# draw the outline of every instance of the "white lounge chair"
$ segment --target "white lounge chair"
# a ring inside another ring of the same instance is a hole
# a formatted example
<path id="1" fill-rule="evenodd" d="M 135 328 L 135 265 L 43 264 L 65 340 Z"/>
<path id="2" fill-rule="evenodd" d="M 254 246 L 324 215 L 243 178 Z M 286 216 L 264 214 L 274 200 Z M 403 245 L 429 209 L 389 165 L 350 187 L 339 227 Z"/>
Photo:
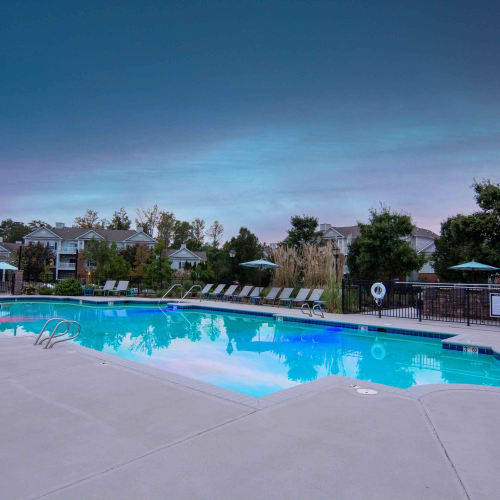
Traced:
<path id="1" fill-rule="evenodd" d="M 109 295 L 110 292 L 113 291 L 116 283 L 116 280 L 107 280 L 103 288 L 101 289 L 95 289 L 94 291 L 94 295 L 102 293 L 104 295 Z"/>
<path id="2" fill-rule="evenodd" d="M 215 289 L 215 290 L 206 294 L 206 298 L 210 299 L 214 298 L 218 299 L 220 295 L 222 295 L 224 289 L 226 285 L 224 284 L 219 284 Z"/>
<path id="3" fill-rule="evenodd" d="M 204 288 L 197 293 L 196 295 L 201 298 L 207 297 L 211 288 L 212 288 L 213 284 L 206 284 Z"/>
<path id="4" fill-rule="evenodd" d="M 111 291 L 112 294 L 115 295 L 119 295 L 123 292 L 125 294 L 128 288 L 129 281 L 119 281 L 119 282 L 116 288 Z"/>
<path id="5" fill-rule="evenodd" d="M 232 303 L 233 302 L 238 302 L 247 297 L 250 293 L 253 287 L 253 285 L 248 285 L 243 287 L 239 294 L 235 294 L 231 296 Z"/>
<path id="6" fill-rule="evenodd" d="M 289 307 L 293 307 L 294 304 L 301 304 L 307 302 L 307 298 L 311 290 L 309 289 L 301 288 L 303 289 L 300 289 L 296 297 L 294 298 L 280 299 L 280 302 L 282 302 Z"/>
<path id="7" fill-rule="evenodd" d="M 237 289 L 238 285 L 231 285 L 226 291 L 224 294 L 220 293 L 217 298 L 219 300 L 227 300 L 233 296 L 235 290 Z"/>

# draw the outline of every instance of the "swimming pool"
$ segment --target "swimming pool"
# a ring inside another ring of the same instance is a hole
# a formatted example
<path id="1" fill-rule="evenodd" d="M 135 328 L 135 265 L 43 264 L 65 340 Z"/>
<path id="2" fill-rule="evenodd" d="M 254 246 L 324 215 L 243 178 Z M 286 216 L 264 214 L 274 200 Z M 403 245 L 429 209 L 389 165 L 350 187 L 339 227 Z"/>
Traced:
<path id="1" fill-rule="evenodd" d="M 95 306 L 64 302 L 4 302 L 0 310 L 0 331 L 8 335 L 38 334 L 46 319 L 55 316 L 78 321 L 82 326 L 81 334 L 74 342 L 90 348 L 256 397 L 267 395 L 283 389 L 331 375 L 339 375 L 404 388 L 425 384 L 452 383 L 500 386 L 500 364 L 492 355 L 482 354 L 472 355 L 443 348 L 440 338 L 419 337 L 380 331 L 365 331 L 352 327 L 348 328 L 333 324 L 317 324 L 280 320 L 271 315 L 253 315 L 196 308 L 161 310 L 154 304 L 134 305 Z"/>

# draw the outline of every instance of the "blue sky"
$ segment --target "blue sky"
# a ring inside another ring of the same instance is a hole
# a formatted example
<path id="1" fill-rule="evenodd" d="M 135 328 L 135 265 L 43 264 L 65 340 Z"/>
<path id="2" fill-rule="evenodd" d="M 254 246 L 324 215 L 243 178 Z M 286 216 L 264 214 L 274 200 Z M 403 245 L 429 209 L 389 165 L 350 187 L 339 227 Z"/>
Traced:
<path id="1" fill-rule="evenodd" d="M 500 48 L 500 2 L 318 1 L 214 1 L 3 2 L 0 13 L 0 151 L 0 218 L 70 222 L 90 207 L 107 217 L 123 205 L 132 216 L 137 208 L 156 204 L 183 219 L 221 220 L 229 238 L 244 224 L 266 242 L 284 238 L 291 214 L 305 213 L 335 225 L 348 225 L 367 218 L 368 209 L 382 203 L 412 215 L 416 224 L 438 231 L 440 222 L 450 215 L 475 209 L 470 187 L 474 178 L 500 181 Z"/>

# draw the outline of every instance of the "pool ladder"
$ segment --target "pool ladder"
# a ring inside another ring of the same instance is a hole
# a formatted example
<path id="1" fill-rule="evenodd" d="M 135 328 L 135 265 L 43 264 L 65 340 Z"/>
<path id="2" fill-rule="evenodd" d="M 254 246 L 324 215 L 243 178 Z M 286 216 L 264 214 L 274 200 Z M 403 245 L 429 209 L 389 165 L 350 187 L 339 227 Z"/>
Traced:
<path id="1" fill-rule="evenodd" d="M 67 320 L 63 318 L 49 318 L 46 322 L 36 339 L 33 345 L 41 345 L 45 342 L 48 342 L 44 347 L 45 349 L 52 348 L 55 344 L 75 339 L 80 334 L 81 328 L 80 324 L 78 322 L 71 320 Z M 47 327 L 51 322 L 57 322 L 50 335 L 41 338 Z M 70 329 L 72 325 L 77 325 L 77 330 L 76 334 L 70 334 Z M 65 325 L 66 327 L 64 331 L 60 333 L 56 333 L 61 325 Z M 54 339 L 65 336 L 67 337 L 58 340 L 54 340 Z"/>
<path id="2" fill-rule="evenodd" d="M 308 303 L 304 303 L 301 307 L 301 312 L 304 314 L 308 314 L 311 318 L 314 315 L 320 316 L 324 319 L 324 315 L 322 305 L 317 303 L 313 305 L 312 310 Z M 303 309 L 307 306 L 307 312 Z"/>

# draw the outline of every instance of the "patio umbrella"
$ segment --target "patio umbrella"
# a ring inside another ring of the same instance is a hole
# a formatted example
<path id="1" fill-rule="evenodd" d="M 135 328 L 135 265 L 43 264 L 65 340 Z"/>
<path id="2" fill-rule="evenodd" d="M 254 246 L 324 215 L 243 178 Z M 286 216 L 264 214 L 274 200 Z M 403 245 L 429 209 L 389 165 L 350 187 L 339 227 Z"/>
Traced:
<path id="1" fill-rule="evenodd" d="M 244 267 L 255 268 L 259 270 L 259 286 L 261 283 L 261 274 L 260 272 L 265 269 L 269 269 L 280 268 L 277 264 L 261 259 L 259 260 L 251 261 L 243 263 L 240 263 L 240 266 Z"/>
<path id="2" fill-rule="evenodd" d="M 18 269 L 18 268 L 4 261 L 1 261 L 0 264 L 0 268 L 2 271 L 2 281 L 5 281 L 5 270 L 13 270 L 17 271 Z"/>
<path id="3" fill-rule="evenodd" d="M 495 271 L 500 270 L 500 268 L 488 265 L 473 261 L 449 267 L 450 270 L 467 271 Z"/>
<path id="4" fill-rule="evenodd" d="M 254 268 L 256 268 L 260 270 L 267 269 L 275 268 L 279 268 L 280 267 L 276 264 L 265 260 L 260 259 L 262 260 L 248 261 L 250 262 L 241 263 L 240 266 Z"/>

